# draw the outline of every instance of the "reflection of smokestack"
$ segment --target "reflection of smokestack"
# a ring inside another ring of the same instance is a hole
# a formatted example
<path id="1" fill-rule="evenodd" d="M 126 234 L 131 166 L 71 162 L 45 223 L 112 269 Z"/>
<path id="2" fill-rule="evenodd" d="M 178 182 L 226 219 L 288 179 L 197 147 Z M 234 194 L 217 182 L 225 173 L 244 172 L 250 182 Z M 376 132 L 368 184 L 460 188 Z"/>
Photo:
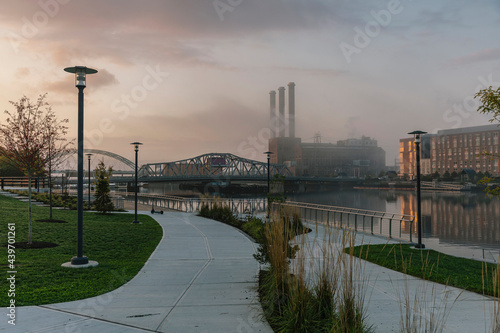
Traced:
<path id="1" fill-rule="evenodd" d="M 276 136 L 276 92 L 273 90 L 274 91 L 270 91 L 270 125 L 269 123 L 270 131 L 270 138 L 275 138 Z"/>
<path id="2" fill-rule="evenodd" d="M 285 92 L 284 94 L 285 89 L 284 87 L 280 87 L 278 88 L 279 94 L 279 112 L 278 127 L 279 137 L 285 137 Z"/>
<path id="3" fill-rule="evenodd" d="M 295 89 L 295 83 L 291 81 L 288 85 L 288 94 L 289 100 L 288 104 L 289 112 L 289 137 L 294 139 L 295 135 L 295 92 L 294 87 Z"/>

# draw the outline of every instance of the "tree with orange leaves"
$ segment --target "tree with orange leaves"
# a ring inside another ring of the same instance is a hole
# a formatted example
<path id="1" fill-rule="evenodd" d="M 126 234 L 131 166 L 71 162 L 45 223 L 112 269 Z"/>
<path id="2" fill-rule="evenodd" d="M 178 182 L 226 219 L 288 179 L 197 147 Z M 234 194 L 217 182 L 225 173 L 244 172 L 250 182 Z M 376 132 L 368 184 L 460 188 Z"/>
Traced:
<path id="1" fill-rule="evenodd" d="M 45 173 L 47 164 L 52 165 L 53 161 L 68 151 L 71 143 L 66 141 L 67 127 L 68 119 L 58 120 L 50 106 L 45 100 L 46 94 L 39 96 L 36 102 L 32 102 L 28 97 L 24 96 L 17 102 L 9 101 L 15 108 L 15 112 L 5 111 L 7 118 L 4 124 L 0 124 L 0 155 L 4 155 L 11 164 L 24 172 L 28 177 L 28 194 L 29 200 L 28 211 L 29 221 L 28 244 L 32 244 L 31 190 L 31 181 L 33 176 L 38 174 Z"/>

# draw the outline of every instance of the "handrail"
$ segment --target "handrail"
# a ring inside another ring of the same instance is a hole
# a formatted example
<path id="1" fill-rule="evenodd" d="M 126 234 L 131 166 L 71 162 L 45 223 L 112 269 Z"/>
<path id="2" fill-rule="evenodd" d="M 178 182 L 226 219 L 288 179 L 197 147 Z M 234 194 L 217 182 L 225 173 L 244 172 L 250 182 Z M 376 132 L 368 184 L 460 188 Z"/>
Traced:
<path id="1" fill-rule="evenodd" d="M 346 228 L 358 230 L 358 217 L 362 217 L 362 230 L 365 230 L 365 218 L 370 218 L 370 234 L 378 234 L 385 237 L 403 239 L 401 227 L 403 223 L 410 223 L 409 234 L 409 241 L 412 242 L 412 232 L 415 219 L 413 215 L 402 214 L 387 212 L 369 210 L 347 207 L 323 205 L 303 202 L 287 201 L 282 203 L 273 203 L 273 206 L 278 206 L 294 208 L 304 210 L 301 219 L 331 225 L 330 219 L 333 214 L 333 224 L 341 228 Z M 399 221 L 399 236 L 395 237 L 392 230 L 394 220 Z M 376 219 L 379 223 L 379 232 L 374 232 L 374 223 Z M 386 223 L 387 234 L 383 232 L 383 224 Z M 351 215 L 354 217 L 354 223 L 352 223 Z M 315 211 L 315 216 L 313 217 L 313 211 Z M 347 215 L 347 219 L 343 218 Z"/>
<path id="2" fill-rule="evenodd" d="M 326 211 L 326 210 L 347 213 L 354 213 L 358 215 L 367 216 L 371 217 L 372 216 L 382 218 L 389 218 L 390 215 L 393 220 L 395 216 L 399 216 L 401 220 L 409 222 L 414 222 L 414 216 L 405 214 L 399 214 L 387 212 L 368 210 L 347 207 L 337 206 L 333 206 L 317 204 L 301 202 L 287 201 L 286 200 L 285 205 L 295 206 L 298 208 L 313 208 Z"/>

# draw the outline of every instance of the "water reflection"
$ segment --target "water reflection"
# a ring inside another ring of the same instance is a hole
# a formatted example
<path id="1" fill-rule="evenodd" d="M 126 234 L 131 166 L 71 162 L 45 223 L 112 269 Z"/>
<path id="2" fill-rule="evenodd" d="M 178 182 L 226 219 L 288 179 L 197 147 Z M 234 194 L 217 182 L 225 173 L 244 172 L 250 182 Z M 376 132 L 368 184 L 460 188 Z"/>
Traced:
<path id="1" fill-rule="evenodd" d="M 479 257 L 483 254 L 476 252 L 483 249 L 492 250 L 497 256 L 500 248 L 500 200 L 496 198 L 490 198 L 482 193 L 456 192 L 422 192 L 422 227 L 424 242 L 429 244 L 433 248 L 441 250 L 451 247 L 456 248 L 451 252 L 469 257 Z M 365 190 L 343 190 L 334 192 L 322 193 L 309 193 L 290 195 L 291 200 L 302 201 L 323 204 L 398 213 L 412 215 L 416 215 L 416 194 L 411 191 Z M 410 224 L 401 224 L 404 233 L 410 233 Z M 412 234 L 416 235 L 416 223 Z M 477 251 L 473 254 L 468 252 L 473 249 Z M 457 246 L 463 247 L 457 251 Z"/>

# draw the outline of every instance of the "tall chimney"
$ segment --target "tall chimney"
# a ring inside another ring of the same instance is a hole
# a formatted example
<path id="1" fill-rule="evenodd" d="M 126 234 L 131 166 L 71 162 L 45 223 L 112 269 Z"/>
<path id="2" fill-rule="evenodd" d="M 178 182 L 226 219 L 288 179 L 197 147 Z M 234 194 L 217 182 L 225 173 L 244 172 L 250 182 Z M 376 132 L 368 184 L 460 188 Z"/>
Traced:
<path id="1" fill-rule="evenodd" d="M 291 81 L 288 85 L 288 94 L 289 100 L 288 104 L 289 112 L 289 137 L 294 139 L 295 135 L 295 92 L 294 87 L 295 89 L 295 83 Z"/>
<path id="2" fill-rule="evenodd" d="M 276 113 L 276 91 L 272 90 L 271 92 L 270 90 L 270 122 L 269 126 L 270 130 L 270 138 L 275 138 L 276 136 L 276 118 L 277 120 Z"/>
<path id="3" fill-rule="evenodd" d="M 278 127 L 279 137 L 285 137 L 285 89 L 284 87 L 280 87 L 278 88 L 279 94 L 279 112 Z"/>

